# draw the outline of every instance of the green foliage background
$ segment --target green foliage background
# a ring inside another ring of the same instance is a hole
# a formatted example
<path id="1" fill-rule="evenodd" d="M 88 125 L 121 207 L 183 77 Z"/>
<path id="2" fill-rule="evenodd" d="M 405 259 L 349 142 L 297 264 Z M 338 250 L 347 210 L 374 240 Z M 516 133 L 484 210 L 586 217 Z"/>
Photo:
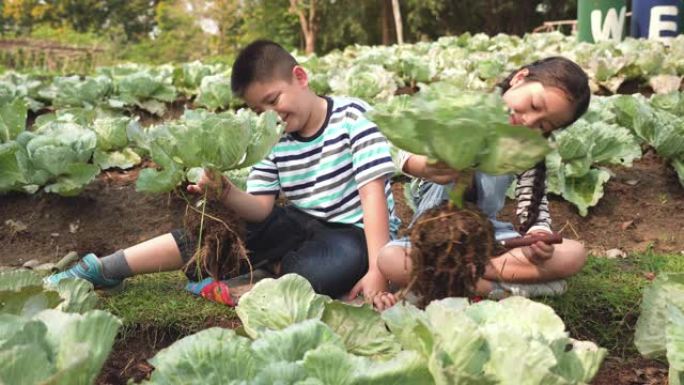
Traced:
<path id="1" fill-rule="evenodd" d="M 0 3 L 0 42 L 18 40 L 89 49 L 98 48 L 96 54 L 70 55 L 57 68 L 56 72 L 81 72 L 85 69 L 125 61 L 156 64 L 171 62 L 183 62 L 201 59 L 205 62 L 231 62 L 236 51 L 254 39 L 265 38 L 275 40 L 289 49 L 304 50 L 304 37 L 301 31 L 299 16 L 292 10 L 290 0 L 108 0 L 7 0 Z M 440 36 L 460 34 L 467 31 L 473 32 L 523 34 L 542 24 L 544 20 L 572 19 L 576 18 L 576 0 L 485 0 L 463 1 L 433 0 L 401 0 L 400 4 L 405 42 L 433 40 Z M 297 2 L 307 15 L 314 4 L 316 10 L 313 22 L 316 26 L 315 52 L 319 55 L 354 44 L 370 45 L 395 43 L 396 39 L 391 0 L 302 0 Z M 45 57 L 25 48 L 10 48 L 0 45 L 0 67 L 19 69 L 46 68 Z M 216 34 L 203 31 L 201 22 L 210 18 L 217 29 Z"/>

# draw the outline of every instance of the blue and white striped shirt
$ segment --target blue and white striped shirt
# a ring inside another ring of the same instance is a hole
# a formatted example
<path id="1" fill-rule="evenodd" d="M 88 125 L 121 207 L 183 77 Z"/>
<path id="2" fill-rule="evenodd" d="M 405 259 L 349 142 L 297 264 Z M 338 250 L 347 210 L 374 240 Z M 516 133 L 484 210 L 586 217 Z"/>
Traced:
<path id="1" fill-rule="evenodd" d="M 266 158 L 252 168 L 247 183 L 247 192 L 255 195 L 276 194 L 282 192 L 288 200 L 298 208 L 311 215 L 333 223 L 353 224 L 363 228 L 363 213 L 358 188 L 378 178 L 385 178 L 385 190 L 389 211 L 390 232 L 395 233 L 401 221 L 394 215 L 394 203 L 389 178 L 395 171 L 387 140 L 373 123 L 365 117 L 364 113 L 370 107 L 358 98 L 326 97 L 328 104 L 327 116 L 322 128 L 312 137 L 303 138 L 296 133 L 285 134 Z"/>

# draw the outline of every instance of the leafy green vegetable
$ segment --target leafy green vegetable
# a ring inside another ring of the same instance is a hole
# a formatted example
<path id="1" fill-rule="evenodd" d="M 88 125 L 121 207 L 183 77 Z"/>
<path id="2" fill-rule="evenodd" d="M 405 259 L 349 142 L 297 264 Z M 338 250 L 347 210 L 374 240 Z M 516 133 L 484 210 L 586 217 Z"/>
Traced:
<path id="1" fill-rule="evenodd" d="M 425 155 L 432 159 L 442 161 L 456 170 L 467 170 L 472 169 L 495 175 L 519 173 L 531 168 L 545 156 L 550 150 L 548 143 L 540 134 L 526 127 L 508 125 L 503 101 L 499 95 L 491 93 L 471 92 L 460 90 L 449 83 L 443 82 L 433 84 L 427 89 L 410 98 L 399 97 L 383 105 L 379 105 L 369 113 L 370 119 L 374 121 L 389 140 L 398 147 L 415 154 Z M 468 182 L 467 178 L 461 178 L 454 190 L 452 201 L 461 208 L 462 202 L 462 191 L 466 189 L 463 184 Z"/>
<path id="2" fill-rule="evenodd" d="M 595 374 L 607 352 L 590 342 L 575 341 L 569 338 L 562 321 L 551 308 L 521 297 L 512 297 L 499 302 L 483 301 L 472 305 L 465 298 L 449 298 L 433 302 L 423 311 L 407 304 L 399 304 L 379 315 L 367 306 L 356 307 L 316 294 L 304 278 L 290 274 L 275 280 L 260 281 L 238 304 L 238 314 L 252 340 L 238 336 L 234 332 L 215 328 L 182 339 L 161 352 L 151 361 L 156 368 L 148 384 L 345 384 L 535 384 L 587 384 Z"/>
<path id="3" fill-rule="evenodd" d="M 634 341 L 637 348 L 642 355 L 653 358 L 661 358 L 666 357 L 670 365 L 669 376 L 670 384 L 683 385 L 684 375 L 684 273 L 663 273 L 656 278 L 651 285 L 644 290 L 643 299 L 641 305 L 641 315 L 637 321 Z"/>
<path id="4" fill-rule="evenodd" d="M 153 159 L 163 170 L 146 169 L 142 170 L 136 184 L 137 191 L 156 192 L 170 191 L 184 179 L 188 170 L 198 167 L 220 172 L 248 167 L 265 157 L 283 132 L 283 127 L 276 113 L 271 110 L 259 115 L 249 110 L 243 109 L 235 113 L 227 112 L 212 114 L 205 110 L 187 111 L 179 121 L 152 127 L 146 132 L 132 130 L 131 135 L 140 147 L 149 151 Z"/>
<path id="5" fill-rule="evenodd" d="M 437 83 L 411 98 L 398 98 L 384 105 L 379 105 L 369 113 L 371 119 L 376 122 L 383 133 L 397 146 L 413 153 L 425 155 L 431 158 L 443 161 L 453 168 L 459 170 L 472 168 L 495 175 L 521 172 L 534 166 L 550 150 L 545 138 L 526 127 L 508 125 L 503 101 L 498 95 L 490 93 L 467 92 L 453 87 L 447 83 Z"/>

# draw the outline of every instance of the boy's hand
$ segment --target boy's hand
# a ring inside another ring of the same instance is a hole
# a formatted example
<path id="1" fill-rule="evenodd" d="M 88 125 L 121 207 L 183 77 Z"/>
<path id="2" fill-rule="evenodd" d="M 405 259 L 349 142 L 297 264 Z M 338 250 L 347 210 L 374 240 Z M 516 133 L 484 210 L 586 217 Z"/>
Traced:
<path id="1" fill-rule="evenodd" d="M 424 173 L 424 178 L 438 184 L 447 184 L 453 182 L 460 176 L 460 172 L 451 168 L 443 162 L 439 161 L 440 162 L 433 163 L 427 162 L 425 166 Z"/>
<path id="2" fill-rule="evenodd" d="M 375 308 L 379 310 L 383 310 L 392 306 L 396 303 L 396 299 L 393 294 L 387 293 L 388 285 L 387 281 L 379 270 L 373 269 L 375 270 L 369 270 L 364 277 L 356 283 L 349 293 L 348 300 L 352 300 L 357 297 L 360 293 L 363 293 L 365 301 L 372 303 Z"/>
<path id="3" fill-rule="evenodd" d="M 522 251 L 525 256 L 532 264 L 537 265 L 541 264 L 548 260 L 552 257 L 555 248 L 553 244 L 549 244 L 539 241 L 529 246 L 522 247 Z M 537 231 L 526 234 L 526 236 L 540 235 L 544 235 L 549 233 L 542 231 Z"/>
<path id="4" fill-rule="evenodd" d="M 222 200 L 228 193 L 231 189 L 232 185 L 226 177 L 219 173 L 214 172 L 204 169 L 197 184 L 192 184 L 187 186 L 187 191 L 196 194 L 206 194 L 208 200 Z"/>

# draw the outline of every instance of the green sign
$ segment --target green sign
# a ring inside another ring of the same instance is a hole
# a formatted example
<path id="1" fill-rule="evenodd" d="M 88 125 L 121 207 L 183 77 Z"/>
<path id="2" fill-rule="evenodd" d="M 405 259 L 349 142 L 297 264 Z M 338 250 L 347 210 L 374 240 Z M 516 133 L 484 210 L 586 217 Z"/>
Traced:
<path id="1" fill-rule="evenodd" d="M 586 42 L 595 42 L 609 40 L 620 41 L 625 37 L 627 29 L 626 24 L 626 0 L 578 0 L 578 40 Z"/>

